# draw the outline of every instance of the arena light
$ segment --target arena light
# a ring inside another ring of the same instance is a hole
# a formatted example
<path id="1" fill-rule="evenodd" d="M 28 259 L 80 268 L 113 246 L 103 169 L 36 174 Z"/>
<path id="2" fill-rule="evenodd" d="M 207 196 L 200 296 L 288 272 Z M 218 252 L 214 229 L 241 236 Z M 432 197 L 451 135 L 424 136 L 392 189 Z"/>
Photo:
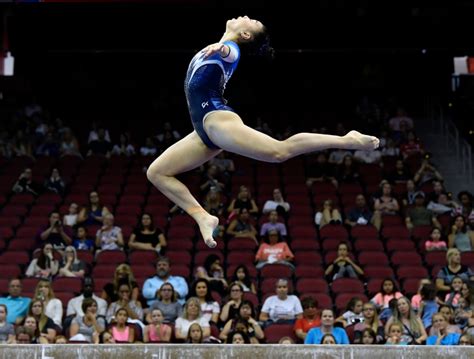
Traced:
<path id="1" fill-rule="evenodd" d="M 13 76 L 14 74 L 14 58 L 9 51 L 4 55 L 0 55 L 0 75 L 3 76 Z"/>

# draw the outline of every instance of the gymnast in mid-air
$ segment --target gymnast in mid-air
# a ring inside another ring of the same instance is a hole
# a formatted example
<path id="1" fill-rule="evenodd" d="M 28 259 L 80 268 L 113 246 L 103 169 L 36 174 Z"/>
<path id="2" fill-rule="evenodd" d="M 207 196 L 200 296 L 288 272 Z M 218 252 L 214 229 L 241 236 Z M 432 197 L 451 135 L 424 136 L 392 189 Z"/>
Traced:
<path id="1" fill-rule="evenodd" d="M 245 16 L 227 20 L 225 32 L 219 42 L 209 45 L 197 53 L 190 62 L 185 79 L 185 94 L 194 131 L 164 151 L 148 168 L 147 177 L 165 196 L 188 213 L 198 224 L 205 243 L 211 248 L 217 245 L 212 233 L 218 225 L 218 218 L 206 212 L 184 184 L 177 179 L 176 175 L 196 168 L 214 157 L 223 150 L 261 161 L 280 163 L 301 154 L 331 148 L 373 150 L 378 147 L 379 141 L 376 137 L 365 135 L 353 130 L 344 136 L 310 133 L 300 133 L 280 141 L 245 125 L 239 116 L 227 103 L 223 96 L 226 85 L 237 67 L 242 50 L 258 55 L 269 57 L 273 56 L 273 50 L 270 46 L 266 28 L 260 21 Z"/>

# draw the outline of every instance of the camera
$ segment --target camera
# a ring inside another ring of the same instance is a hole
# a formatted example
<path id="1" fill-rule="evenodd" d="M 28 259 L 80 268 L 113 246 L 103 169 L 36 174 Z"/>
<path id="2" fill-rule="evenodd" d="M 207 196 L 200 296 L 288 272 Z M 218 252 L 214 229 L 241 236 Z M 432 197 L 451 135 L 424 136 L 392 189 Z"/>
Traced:
<path id="1" fill-rule="evenodd" d="M 59 220 L 55 222 L 55 226 L 61 226 L 62 224 L 61 220 Z"/>

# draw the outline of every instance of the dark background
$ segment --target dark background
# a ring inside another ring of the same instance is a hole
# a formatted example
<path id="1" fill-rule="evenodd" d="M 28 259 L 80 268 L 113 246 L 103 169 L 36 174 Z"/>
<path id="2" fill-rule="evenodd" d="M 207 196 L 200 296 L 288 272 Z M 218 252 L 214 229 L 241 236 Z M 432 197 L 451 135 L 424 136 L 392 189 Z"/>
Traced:
<path id="1" fill-rule="evenodd" d="M 243 58 L 225 93 L 230 104 L 251 125 L 259 115 L 276 128 L 287 126 L 289 118 L 293 127 L 306 130 L 325 125 L 331 125 L 336 120 L 351 121 L 356 104 L 365 95 L 382 102 L 393 97 L 414 115 L 422 115 L 428 101 L 443 105 L 454 103 L 460 125 L 469 127 L 469 85 L 462 97 L 454 97 L 450 90 L 453 56 L 473 55 L 471 26 L 474 7 L 471 1 L 457 1 L 455 6 L 445 1 L 422 2 L 368 1 L 289 1 L 276 5 L 272 2 L 262 1 L 225 2 L 196 0 L 106 4 L 16 4 L 3 6 L 3 28 L 8 30 L 8 47 L 16 58 L 14 79 L 0 79 L 0 86 L 3 90 L 2 108 L 7 108 L 9 104 L 26 102 L 34 96 L 44 105 L 67 122 L 76 124 L 76 131 L 87 133 L 91 120 L 101 120 L 117 131 L 132 129 L 140 135 L 157 131 L 164 120 L 169 120 L 186 133 L 191 130 L 184 98 L 183 83 L 187 65 L 195 52 L 210 43 L 217 42 L 224 32 L 226 19 L 242 15 L 258 18 L 269 27 L 277 56 L 271 64 Z"/>

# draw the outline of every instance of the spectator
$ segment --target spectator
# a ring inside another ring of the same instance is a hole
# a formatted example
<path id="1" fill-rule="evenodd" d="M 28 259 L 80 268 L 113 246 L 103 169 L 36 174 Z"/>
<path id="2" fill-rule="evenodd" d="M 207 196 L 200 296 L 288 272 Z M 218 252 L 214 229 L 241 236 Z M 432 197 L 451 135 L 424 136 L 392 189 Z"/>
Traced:
<path id="1" fill-rule="evenodd" d="M 8 308 L 7 317 L 7 322 L 12 324 L 17 325 L 22 322 L 24 318 L 27 313 L 28 309 L 31 299 L 21 296 L 22 290 L 22 284 L 20 279 L 14 278 L 9 281 L 9 296 L 0 298 L 0 304 L 4 305 Z"/>
<path id="2" fill-rule="evenodd" d="M 398 214 L 400 208 L 397 199 L 393 197 L 392 193 L 392 189 L 391 185 L 387 182 L 382 182 L 381 186 L 382 188 L 382 193 L 380 197 L 375 199 L 374 209 L 379 212 L 382 217 L 382 223 L 383 221 L 383 216 L 394 216 Z"/>
<path id="3" fill-rule="evenodd" d="M 43 304 L 41 300 L 32 300 L 29 307 L 28 314 L 26 318 L 30 317 L 34 317 L 36 319 L 37 327 L 41 336 L 47 339 L 48 343 L 53 343 L 56 335 L 56 331 L 57 327 L 54 322 L 51 318 L 45 315 L 44 310 Z"/>
<path id="4" fill-rule="evenodd" d="M 268 243 L 262 242 L 256 254 L 255 259 L 257 263 L 255 268 L 260 269 L 269 264 L 283 264 L 290 267 L 290 268 L 294 269 L 292 262 L 294 258 L 294 254 L 291 251 L 286 242 L 280 242 L 280 236 L 279 232 L 275 229 L 270 229 L 267 233 L 267 239 Z"/>
<path id="5" fill-rule="evenodd" d="M 70 129 L 67 129 L 67 130 L 63 132 L 62 139 L 60 145 L 60 155 L 63 156 L 76 156 L 81 158 L 82 160 L 82 156 L 80 152 L 79 144 L 76 138 Z"/>
<path id="6" fill-rule="evenodd" d="M 355 150 L 353 157 L 357 162 L 367 164 L 381 164 L 382 160 L 382 152 L 379 150 L 357 150 L 356 152 Z"/>
<path id="7" fill-rule="evenodd" d="M 211 294 L 209 287 L 209 283 L 206 279 L 202 278 L 196 280 L 191 287 L 187 298 L 194 297 L 198 298 L 200 303 L 201 309 L 201 316 L 207 321 L 211 323 L 217 323 L 219 318 L 220 311 L 220 307 L 218 303 L 214 300 Z"/>
<path id="8" fill-rule="evenodd" d="M 88 140 L 89 144 L 94 141 L 99 139 L 99 132 L 101 128 L 104 132 L 104 138 L 107 142 L 111 143 L 111 140 L 110 135 L 108 130 L 103 128 L 101 124 L 94 121 L 93 123 L 92 121 L 92 128 L 89 133 Z"/>
<path id="9" fill-rule="evenodd" d="M 236 282 L 242 286 L 244 292 L 250 292 L 254 294 L 257 294 L 256 288 L 254 283 L 251 278 L 248 270 L 246 266 L 242 265 L 239 265 L 234 271 L 233 277 L 232 278 L 232 282 Z"/>
<path id="10" fill-rule="evenodd" d="M 408 169 L 405 165 L 402 159 L 398 159 L 395 164 L 395 168 L 393 172 L 388 174 L 388 178 L 391 183 L 395 183 L 396 184 L 401 183 L 405 183 L 412 178 L 412 176 L 409 171 Z"/>
<path id="11" fill-rule="evenodd" d="M 337 344 L 334 335 L 330 334 L 325 334 L 321 339 L 321 344 L 326 345 L 333 345 Z"/>
<path id="12" fill-rule="evenodd" d="M 438 199 L 439 195 L 444 194 L 446 194 L 446 192 L 442 182 L 440 181 L 435 180 L 433 181 L 432 182 L 432 189 L 427 195 L 427 199 L 429 202 L 433 202 L 438 203 Z"/>
<path id="13" fill-rule="evenodd" d="M 110 326 L 109 331 L 112 335 L 116 343 L 133 343 L 135 340 L 135 331 L 133 327 L 127 325 L 128 318 L 129 318 L 127 309 L 120 307 L 116 310 L 114 323 Z"/>
<path id="14" fill-rule="evenodd" d="M 460 327 L 460 329 L 464 331 L 468 326 L 469 322 L 473 315 L 473 309 L 471 305 L 471 301 L 470 298 L 467 298 L 461 297 L 458 302 L 458 305 L 455 311 L 454 316 L 454 320 L 456 324 Z"/>
<path id="15" fill-rule="evenodd" d="M 150 315 L 154 309 L 159 309 L 163 315 L 165 323 L 174 323 L 178 317 L 182 315 L 182 305 L 177 302 L 177 295 L 173 287 L 170 283 L 163 283 L 159 290 L 158 300 L 153 303 L 149 309 L 149 314 L 147 314 L 147 321 L 150 322 L 152 321 L 152 317 Z"/>
<path id="16" fill-rule="evenodd" d="M 150 324 L 145 327 L 144 332 L 144 342 L 146 343 L 150 342 L 155 343 L 166 343 L 170 342 L 172 332 L 172 328 L 168 325 L 164 323 L 164 318 L 163 314 L 160 309 L 156 308 L 151 310 L 151 319 Z M 192 325 L 189 330 L 192 331 Z"/>
<path id="17" fill-rule="evenodd" d="M 167 246 L 166 238 L 162 231 L 157 227 L 155 227 L 152 216 L 147 213 L 143 213 L 141 217 L 140 224 L 134 231 L 131 235 L 129 240 L 128 245 L 130 249 L 141 250 L 153 250 L 158 253 Z"/>
<path id="18" fill-rule="evenodd" d="M 439 313 L 444 315 L 448 322 L 447 332 L 450 333 L 456 333 L 460 334 L 462 333 L 460 328 L 458 325 L 454 324 L 454 311 L 452 307 L 448 305 L 440 305 L 439 310 L 438 308 Z M 429 334 L 430 336 L 435 335 L 437 334 L 435 328 L 432 326 Z"/>
<path id="19" fill-rule="evenodd" d="M 315 224 L 321 228 L 328 224 L 342 224 L 342 218 L 340 213 L 338 209 L 333 206 L 333 200 L 328 199 L 323 202 L 323 206 L 322 210 L 316 213 L 315 218 Z"/>
<path id="20" fill-rule="evenodd" d="M 249 344 L 251 343 L 249 338 L 247 334 L 243 331 L 234 331 L 230 333 L 227 339 L 226 344 Z"/>
<path id="21" fill-rule="evenodd" d="M 107 331 L 103 331 L 103 332 L 99 334 L 96 332 L 93 333 L 93 343 L 96 344 L 116 344 L 116 342 L 111 333 Z"/>
<path id="22" fill-rule="evenodd" d="M 447 262 L 447 266 L 441 268 L 441 269 L 438 273 L 436 280 L 436 286 L 438 291 L 442 292 L 446 292 L 450 291 L 450 287 L 452 280 L 455 276 L 460 276 L 466 283 L 470 280 L 474 280 L 474 273 L 470 267 L 461 264 L 461 258 L 460 251 L 455 248 L 451 248 L 447 251 L 446 258 Z"/>
<path id="23" fill-rule="evenodd" d="M 240 330 L 245 332 L 248 336 L 252 344 L 258 344 L 260 340 L 264 339 L 264 333 L 261 327 L 255 318 L 256 318 L 254 307 L 251 301 L 243 300 L 239 307 L 237 316 L 227 321 L 219 336 L 220 340 L 226 341 L 231 333 Z"/>
<path id="24" fill-rule="evenodd" d="M 49 342 L 47 338 L 47 336 L 43 335 L 40 333 L 37 319 L 33 316 L 29 315 L 27 315 L 21 325 L 26 329 L 27 329 L 30 334 L 31 342 L 30 340 L 29 344 L 49 344 Z"/>
<path id="25" fill-rule="evenodd" d="M 145 144 L 141 147 L 140 148 L 140 154 L 143 156 L 151 156 L 155 157 L 158 153 L 158 149 L 153 140 L 151 137 L 147 137 L 145 140 Z"/>
<path id="26" fill-rule="evenodd" d="M 310 329 L 305 339 L 305 344 L 321 344 L 324 334 L 333 334 L 336 344 L 350 344 L 347 334 L 343 328 L 334 327 L 334 312 L 330 309 L 324 309 L 321 314 L 321 325 L 322 326 Z"/>
<path id="27" fill-rule="evenodd" d="M 95 191 L 91 191 L 89 195 L 89 202 L 88 206 L 83 207 L 79 213 L 77 221 L 79 225 L 80 224 L 85 226 L 92 225 L 102 225 L 105 215 L 109 214 L 110 212 L 107 207 L 102 205 L 100 202 L 99 194 Z"/>
<path id="28" fill-rule="evenodd" d="M 280 339 L 278 343 L 278 344 L 285 345 L 291 345 L 295 344 L 294 340 L 291 337 L 285 336 L 281 338 Z"/>
<path id="29" fill-rule="evenodd" d="M 357 278 L 364 275 L 364 271 L 350 258 L 349 249 L 347 243 L 342 242 L 338 245 L 337 254 L 337 258 L 328 267 L 325 272 L 325 274 L 329 279 L 333 281 L 342 278 Z"/>
<path id="30" fill-rule="evenodd" d="M 440 240 L 441 238 L 441 231 L 439 228 L 433 227 L 430 234 L 430 239 L 425 242 L 425 249 L 427 252 L 436 251 L 446 251 L 447 247 L 446 242 Z"/>
<path id="31" fill-rule="evenodd" d="M 413 129 L 414 125 L 413 124 L 413 120 L 409 117 L 407 115 L 404 109 L 400 107 L 398 107 L 396 113 L 396 115 L 389 120 L 389 126 L 391 131 L 398 132 L 401 130 L 401 124 L 404 123 L 406 128 L 409 129 Z"/>
<path id="32" fill-rule="evenodd" d="M 433 326 L 437 334 L 431 336 L 427 338 L 426 345 L 457 345 L 461 336 L 460 334 L 447 332 L 447 330 L 449 323 L 447 319 L 444 315 L 440 313 L 435 313 L 432 317 Z"/>
<path id="33" fill-rule="evenodd" d="M 198 323 L 201 327 L 203 331 L 203 335 L 205 338 L 210 336 L 210 327 L 209 323 L 201 314 L 201 308 L 200 304 L 199 299 L 195 297 L 190 297 L 186 302 L 183 313 L 181 317 L 177 318 L 175 325 L 175 335 L 176 339 L 185 340 L 188 336 L 189 329 L 192 323 Z"/>
<path id="34" fill-rule="evenodd" d="M 215 165 L 218 169 L 220 174 L 222 174 L 225 178 L 229 180 L 234 172 L 235 172 L 235 165 L 233 160 L 229 158 L 226 157 L 226 153 L 225 151 L 221 151 L 216 157 L 212 158 L 209 162 L 210 165 Z"/>
<path id="35" fill-rule="evenodd" d="M 332 151 L 331 152 L 328 159 L 328 163 L 336 165 L 338 165 L 342 164 L 344 160 L 347 156 L 351 156 L 352 158 L 352 154 L 350 151 L 342 149 L 336 149 Z"/>
<path id="36" fill-rule="evenodd" d="M 474 231 L 471 231 L 468 227 L 463 216 L 461 215 L 455 216 L 451 226 L 451 232 L 448 236 L 448 248 L 457 248 L 461 252 L 468 252 L 474 250 Z"/>
<path id="37" fill-rule="evenodd" d="M 56 193 L 62 196 L 64 193 L 66 185 L 64 180 L 61 177 L 57 168 L 53 168 L 50 177 L 45 180 L 44 187 L 45 189 L 51 192 Z"/>
<path id="38" fill-rule="evenodd" d="M 368 302 L 363 304 L 362 314 L 363 318 L 361 322 L 355 324 L 354 329 L 354 344 L 368 344 L 365 342 L 368 330 L 370 335 L 372 338 L 372 332 L 374 341 L 369 344 L 379 344 L 383 343 L 385 335 L 383 326 L 379 319 L 376 306 L 372 303 Z"/>
<path id="39" fill-rule="evenodd" d="M 402 196 L 402 202 L 405 207 L 413 205 L 415 202 L 415 196 L 418 192 L 417 190 L 416 192 L 416 187 L 415 183 L 412 179 L 408 179 L 406 183 L 406 189 Z"/>
<path id="40" fill-rule="evenodd" d="M 96 238 L 96 257 L 101 251 L 110 250 L 123 250 L 124 242 L 121 228 L 114 225 L 114 216 L 110 213 L 104 216 L 103 222 L 103 226 L 97 231 Z"/>
<path id="41" fill-rule="evenodd" d="M 106 313 L 107 309 L 107 302 L 94 294 L 94 281 L 92 277 L 84 277 L 83 282 L 83 286 L 82 290 L 81 295 L 77 296 L 73 298 L 68 302 L 66 316 L 75 316 L 80 317 L 84 316 L 83 302 L 87 299 L 92 299 L 96 303 L 97 309 L 97 315 L 105 318 Z M 89 303 L 90 306 L 90 300 Z"/>
<path id="42" fill-rule="evenodd" d="M 44 309 L 44 313 L 47 317 L 51 318 L 54 323 L 59 329 L 62 327 L 63 311 L 63 306 L 62 301 L 56 298 L 50 281 L 42 279 L 37 284 L 33 298 L 41 301 Z M 41 327 L 41 320 L 39 320 Z"/>
<path id="43" fill-rule="evenodd" d="M 67 344 L 68 342 L 66 337 L 62 335 L 57 335 L 59 336 L 56 336 L 54 340 L 54 344 Z"/>
<path id="44" fill-rule="evenodd" d="M 77 340 L 81 341 L 85 341 L 89 343 L 93 343 L 93 335 L 97 335 L 101 333 L 105 330 L 106 326 L 105 319 L 98 314 L 98 306 L 97 301 L 91 298 L 87 298 L 82 302 L 81 309 L 84 314 L 76 317 L 72 321 L 70 329 L 70 340 L 73 341 Z"/>
<path id="45" fill-rule="evenodd" d="M 242 286 L 237 282 L 233 282 L 229 287 L 229 298 L 225 305 L 222 308 L 222 310 L 219 316 L 220 322 L 225 323 L 230 319 L 234 319 L 238 314 L 238 310 L 243 300 L 243 294 L 244 292 Z"/>
<path id="46" fill-rule="evenodd" d="M 89 142 L 89 149 L 87 153 L 87 156 L 97 155 L 104 156 L 107 158 L 109 158 L 111 154 L 112 146 L 109 140 L 106 139 L 106 133 L 104 128 L 98 128 L 97 133 L 97 138 Z"/>
<path id="47" fill-rule="evenodd" d="M 386 146 L 382 148 L 382 150 L 381 152 L 383 157 L 399 157 L 400 153 L 400 151 L 396 144 L 394 140 L 390 138 L 388 138 L 386 142 Z"/>
<path id="48" fill-rule="evenodd" d="M 119 288 L 122 283 L 127 283 L 131 290 L 130 296 L 133 301 L 138 301 L 139 293 L 139 288 L 130 265 L 123 263 L 116 267 L 114 274 L 113 282 L 105 284 L 102 291 L 101 297 L 109 303 L 117 301 L 120 297 Z"/>
<path id="49" fill-rule="evenodd" d="M 121 133 L 120 136 L 119 143 L 114 145 L 112 149 L 112 155 L 123 156 L 129 157 L 135 155 L 136 153 L 134 146 L 130 143 L 129 135 L 126 133 Z"/>
<path id="50" fill-rule="evenodd" d="M 118 295 L 118 300 L 110 304 L 107 311 L 106 318 L 107 322 L 109 323 L 116 319 L 114 316 L 118 309 L 122 308 L 127 311 L 127 320 L 129 317 L 131 321 L 143 321 L 143 311 L 140 302 L 135 300 L 131 298 L 131 294 L 132 290 L 130 286 L 126 281 L 119 282 Z"/>
<path id="51" fill-rule="evenodd" d="M 442 176 L 434 166 L 430 163 L 428 159 L 424 158 L 422 162 L 421 166 L 415 174 L 414 179 L 415 183 L 420 186 L 421 186 L 426 183 L 430 182 L 434 180 L 443 181 L 443 177 Z"/>
<path id="52" fill-rule="evenodd" d="M 474 336 L 471 335 L 466 333 L 466 334 L 461 335 L 459 339 L 458 345 L 474 345 Z"/>
<path id="53" fill-rule="evenodd" d="M 24 326 L 17 326 L 15 330 L 15 336 L 14 340 L 10 343 L 8 344 L 33 344 L 34 331 Z M 47 344 L 47 340 L 43 338 L 44 339 L 42 339 L 45 344 Z"/>
<path id="54" fill-rule="evenodd" d="M 433 282 L 429 279 L 430 278 L 420 279 L 417 293 L 411 299 L 411 305 L 414 311 L 418 314 L 420 314 L 420 307 L 422 299 L 421 294 L 422 289 L 425 285 L 429 285 Z"/>
<path id="55" fill-rule="evenodd" d="M 284 200 L 280 189 L 276 187 L 273 191 L 273 199 L 271 200 L 267 200 L 264 205 L 262 212 L 265 214 L 269 213 L 272 211 L 276 210 L 278 214 L 283 216 L 287 216 L 289 211 L 290 211 L 290 204 Z"/>
<path id="56" fill-rule="evenodd" d="M 363 302 L 359 297 L 354 297 L 346 304 L 346 311 L 339 317 L 335 321 L 335 323 L 342 323 L 344 328 L 364 321 L 363 308 Z"/>
<path id="57" fill-rule="evenodd" d="M 276 230 L 279 234 L 280 237 L 286 237 L 287 235 L 287 230 L 285 224 L 281 222 L 278 222 L 278 214 L 276 210 L 269 212 L 268 219 L 269 221 L 264 223 L 261 228 L 260 232 L 260 236 L 266 236 L 269 231 L 272 230 Z"/>
<path id="58" fill-rule="evenodd" d="M 400 148 L 400 152 L 403 158 L 403 159 L 407 159 L 409 157 L 416 155 L 423 155 L 425 152 L 422 144 L 416 136 L 414 132 L 412 131 L 408 131 L 407 134 L 407 138 L 406 142 L 401 145 Z"/>
<path id="59" fill-rule="evenodd" d="M 59 272 L 59 276 L 69 277 L 80 278 L 84 277 L 86 270 L 86 264 L 82 260 L 78 259 L 76 249 L 72 246 L 67 246 L 65 250 L 63 258 L 61 262 Z"/>
<path id="60" fill-rule="evenodd" d="M 247 208 L 243 208 L 238 209 L 238 214 L 237 218 L 233 219 L 228 228 L 226 233 L 233 238 L 238 237 L 244 237 L 251 238 L 258 244 L 256 236 L 257 235 L 257 231 L 253 225 L 250 220 L 250 214 Z"/>
<path id="61" fill-rule="evenodd" d="M 211 254 L 207 256 L 207 257 L 203 266 L 198 266 L 195 271 L 195 280 L 200 279 L 207 279 L 210 290 L 218 292 L 222 296 L 224 296 L 227 290 L 228 285 L 224 275 L 224 270 L 221 264 L 220 257 L 215 254 Z"/>
<path id="62" fill-rule="evenodd" d="M 15 336 L 15 332 L 13 324 L 10 323 L 6 321 L 7 319 L 8 310 L 6 305 L 4 304 L 0 304 L 0 344 L 6 344 L 7 342 L 11 342 L 14 340 Z"/>
<path id="63" fill-rule="evenodd" d="M 429 202 L 427 208 L 437 214 L 453 213 L 459 209 L 460 205 L 450 198 L 449 194 L 442 192 Z M 439 182 L 438 180 L 434 182 Z"/>
<path id="64" fill-rule="evenodd" d="M 220 218 L 224 215 L 224 209 L 225 207 L 222 199 L 221 190 L 220 192 L 218 188 L 211 188 L 206 195 L 203 206 L 206 211 L 210 214 Z"/>
<path id="65" fill-rule="evenodd" d="M 380 291 L 369 301 L 372 303 L 380 310 L 388 309 L 389 303 L 392 299 L 398 299 L 402 297 L 402 293 L 399 292 L 393 279 L 387 278 L 383 280 Z"/>
<path id="66" fill-rule="evenodd" d="M 73 202 L 69 205 L 68 214 L 64 215 L 63 218 L 63 222 L 65 226 L 73 227 L 76 226 L 77 222 L 78 212 L 79 207 L 78 204 Z"/>
<path id="67" fill-rule="evenodd" d="M 390 337 L 390 328 L 393 323 L 400 323 L 402 327 L 402 332 L 401 341 L 410 344 L 423 344 L 427 337 L 426 331 L 420 318 L 416 316 L 410 304 L 410 301 L 406 297 L 402 297 L 397 300 L 397 305 L 395 308 L 393 315 L 387 322 L 385 328 L 386 335 Z"/>
<path id="68" fill-rule="evenodd" d="M 178 302 L 182 304 L 184 303 L 184 299 L 188 293 L 188 285 L 183 277 L 175 276 L 170 276 L 170 264 L 169 259 L 165 257 L 162 257 L 158 259 L 156 267 L 157 271 L 157 275 L 153 277 L 146 280 L 143 286 L 143 296 L 147 301 L 148 305 L 151 306 L 158 297 L 160 293 L 160 289 L 163 283 L 168 282 L 172 284 L 174 288 L 178 298 Z"/>
<path id="69" fill-rule="evenodd" d="M 87 228 L 81 225 L 76 228 L 76 235 L 74 239 L 73 240 L 73 245 L 77 250 L 88 251 L 93 252 L 95 247 L 95 241 L 89 237 L 87 232 Z"/>
<path id="70" fill-rule="evenodd" d="M 204 339 L 203 330 L 201 326 L 197 323 L 193 323 L 189 328 L 187 337 L 186 342 L 186 343 L 191 344 L 202 344 Z"/>
<path id="71" fill-rule="evenodd" d="M 336 178 L 339 184 L 344 183 L 359 183 L 359 173 L 356 164 L 353 160 L 353 156 L 349 154 L 344 157 L 342 164 L 338 165 L 336 173 Z"/>
<path id="72" fill-rule="evenodd" d="M 43 247 L 38 257 L 32 260 L 29 265 L 26 271 L 25 275 L 28 277 L 34 277 L 39 278 L 50 279 L 58 273 L 59 265 L 58 261 L 53 257 L 53 244 L 46 243 Z"/>
<path id="73" fill-rule="evenodd" d="M 365 345 L 369 345 L 380 344 L 378 343 L 377 342 L 377 335 L 371 328 L 367 328 L 363 330 L 361 335 L 360 344 Z"/>
<path id="74" fill-rule="evenodd" d="M 351 209 L 344 223 L 353 227 L 357 225 L 367 225 L 372 224 L 379 230 L 381 226 L 381 219 L 379 211 L 374 214 L 372 212 L 368 206 L 365 198 L 363 194 L 358 194 L 355 199 L 356 206 Z"/>
<path id="75" fill-rule="evenodd" d="M 274 323 L 286 323 L 293 324 L 296 319 L 302 318 L 303 309 L 302 309 L 300 301 L 295 295 L 288 295 L 288 281 L 285 279 L 279 279 L 276 283 L 276 295 L 269 296 L 265 301 L 262 307 L 259 320 L 267 325 Z"/>
<path id="76" fill-rule="evenodd" d="M 66 246 L 72 244 L 72 233 L 70 227 L 64 226 L 60 218 L 60 212 L 54 211 L 49 214 L 49 226 L 44 226 L 40 231 L 39 236 L 40 240 L 52 245 L 53 249 L 59 251 L 64 251 Z"/>
<path id="77" fill-rule="evenodd" d="M 455 276 L 452 281 L 451 284 L 451 290 L 450 292 L 446 294 L 444 301 L 445 304 L 450 306 L 454 308 L 457 308 L 459 300 L 460 299 L 462 295 L 461 294 L 463 287 L 465 283 L 463 281 L 461 277 Z"/>
<path id="78" fill-rule="evenodd" d="M 388 345 L 406 345 L 410 344 L 406 336 L 403 336 L 403 328 L 402 323 L 398 322 L 392 322 L 388 328 L 387 340 L 385 344 Z"/>
<path id="79" fill-rule="evenodd" d="M 462 215 L 465 219 L 465 221 L 470 227 L 474 229 L 474 197 L 470 192 L 466 191 L 462 191 L 458 194 L 458 198 L 462 206 L 455 209 L 452 214 L 454 216 L 458 215 Z"/>
<path id="80" fill-rule="evenodd" d="M 235 214 L 242 213 L 241 209 L 246 209 L 249 214 L 254 215 L 258 215 L 258 208 L 255 201 L 251 197 L 249 189 L 245 186 L 240 186 L 238 196 L 232 200 L 227 210 L 229 214 Z"/>
<path id="81" fill-rule="evenodd" d="M 40 185 L 33 180 L 33 176 L 31 168 L 26 168 L 21 174 L 18 179 L 13 186 L 12 191 L 16 193 L 29 193 L 35 196 L 39 195 L 42 189 Z"/>
<path id="82" fill-rule="evenodd" d="M 163 123 L 163 128 L 162 132 L 157 134 L 156 136 L 157 140 L 161 143 L 165 141 L 166 133 L 171 133 L 173 141 L 174 142 L 178 141 L 181 137 L 180 133 L 175 129 L 173 129 L 171 123 L 167 121 Z"/>
<path id="83" fill-rule="evenodd" d="M 304 341 L 310 329 L 321 326 L 321 320 L 317 300 L 312 297 L 305 297 L 301 302 L 303 310 L 303 317 L 295 321 L 294 330 L 296 337 L 303 341 Z"/>
<path id="84" fill-rule="evenodd" d="M 224 183 L 220 182 L 219 177 L 219 171 L 217 166 L 213 165 L 209 165 L 206 172 L 203 175 L 201 180 L 200 187 L 201 193 L 207 193 L 211 190 L 215 191 L 220 192 L 224 191 L 225 187 Z"/>
<path id="85" fill-rule="evenodd" d="M 333 164 L 328 163 L 327 156 L 325 152 L 318 152 L 316 158 L 316 163 L 311 165 L 307 170 L 307 176 L 306 183 L 308 187 L 312 186 L 314 182 L 331 182 L 336 188 L 338 184 L 335 175 L 335 169 Z"/>
<path id="86" fill-rule="evenodd" d="M 421 190 L 415 194 L 415 202 L 414 207 L 408 209 L 407 214 L 405 221 L 407 227 L 410 231 L 417 227 L 422 226 L 430 226 L 432 225 L 437 228 L 441 228 L 441 225 L 438 221 L 435 214 L 426 208 L 424 203 L 425 199 L 425 194 Z"/>
<path id="87" fill-rule="evenodd" d="M 31 144 L 31 140 L 27 139 L 24 132 L 22 130 L 18 130 L 15 135 L 11 142 L 12 149 L 12 153 L 16 156 L 26 156 L 24 157 L 34 158 Z"/>
<path id="88" fill-rule="evenodd" d="M 423 286 L 420 292 L 421 299 L 422 299 L 420 304 L 419 311 L 419 315 L 422 321 L 425 328 L 431 327 L 433 314 L 434 314 L 438 311 L 439 305 L 437 302 L 436 291 L 436 286 L 433 284 L 429 284 Z"/>

